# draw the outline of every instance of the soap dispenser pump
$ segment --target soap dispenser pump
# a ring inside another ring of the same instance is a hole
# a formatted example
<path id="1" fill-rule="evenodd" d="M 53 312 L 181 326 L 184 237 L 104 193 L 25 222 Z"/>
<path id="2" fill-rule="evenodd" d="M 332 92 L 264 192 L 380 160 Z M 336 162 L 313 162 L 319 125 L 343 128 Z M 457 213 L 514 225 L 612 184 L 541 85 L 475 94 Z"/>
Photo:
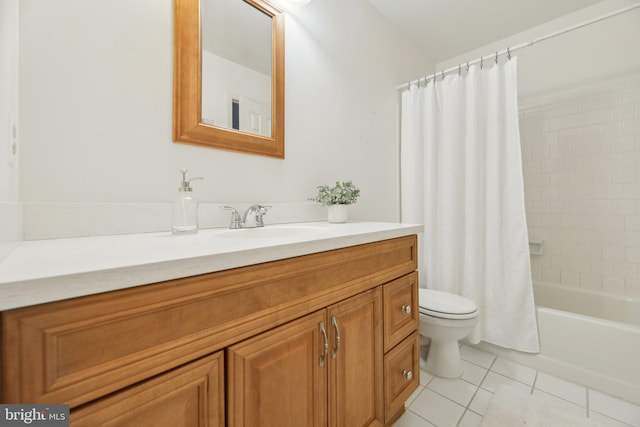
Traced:
<path id="1" fill-rule="evenodd" d="M 173 204 L 172 215 L 172 234 L 192 234 L 198 232 L 198 202 L 192 195 L 192 189 L 190 185 L 190 181 L 203 179 L 202 177 L 198 177 L 187 180 L 186 176 L 187 170 L 179 170 L 182 174 L 182 180 L 178 189 L 179 194 Z"/>

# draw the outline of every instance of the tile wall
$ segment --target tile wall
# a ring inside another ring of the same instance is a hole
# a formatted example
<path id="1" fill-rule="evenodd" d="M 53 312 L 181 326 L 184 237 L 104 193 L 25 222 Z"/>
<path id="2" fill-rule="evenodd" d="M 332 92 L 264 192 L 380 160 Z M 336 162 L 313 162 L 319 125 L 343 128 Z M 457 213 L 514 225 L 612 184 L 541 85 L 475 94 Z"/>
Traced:
<path id="1" fill-rule="evenodd" d="M 544 241 L 542 255 L 531 255 L 534 280 L 590 289 L 629 296 L 640 297 L 640 75 L 634 75 L 623 80 L 568 94 L 556 95 L 521 104 L 520 109 L 520 124 L 527 217 L 530 241 Z"/>

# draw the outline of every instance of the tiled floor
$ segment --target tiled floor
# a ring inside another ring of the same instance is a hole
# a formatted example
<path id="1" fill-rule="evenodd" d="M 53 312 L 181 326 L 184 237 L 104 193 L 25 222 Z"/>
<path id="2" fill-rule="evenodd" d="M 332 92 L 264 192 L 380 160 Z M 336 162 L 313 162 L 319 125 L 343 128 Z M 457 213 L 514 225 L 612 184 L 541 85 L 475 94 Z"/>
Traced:
<path id="1" fill-rule="evenodd" d="M 498 386 L 505 385 L 519 388 L 577 413 L 587 416 L 600 426 L 607 427 L 631 426 L 640 427 L 640 407 L 593 390 L 495 356 L 463 344 L 461 351 L 464 367 L 464 373 L 461 379 L 451 380 L 433 376 L 421 369 L 420 386 L 406 402 L 407 412 L 392 426 L 397 427 L 470 427 L 479 426 L 491 399 Z"/>

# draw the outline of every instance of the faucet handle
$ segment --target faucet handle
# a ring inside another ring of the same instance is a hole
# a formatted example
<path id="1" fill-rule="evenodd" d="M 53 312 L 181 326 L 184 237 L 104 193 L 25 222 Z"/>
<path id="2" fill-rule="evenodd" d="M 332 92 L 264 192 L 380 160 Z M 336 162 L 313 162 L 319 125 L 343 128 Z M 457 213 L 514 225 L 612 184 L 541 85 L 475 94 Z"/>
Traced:
<path id="1" fill-rule="evenodd" d="M 267 205 L 258 205 L 258 208 L 256 212 L 256 226 L 259 227 L 264 227 L 263 216 L 267 214 L 268 209 L 272 207 L 273 206 Z"/>
<path id="2" fill-rule="evenodd" d="M 229 228 L 232 229 L 238 229 L 243 227 L 242 220 L 242 219 L 239 213 L 235 208 L 228 206 L 221 206 L 220 209 L 223 210 L 230 210 L 232 211 L 231 222 Z"/>

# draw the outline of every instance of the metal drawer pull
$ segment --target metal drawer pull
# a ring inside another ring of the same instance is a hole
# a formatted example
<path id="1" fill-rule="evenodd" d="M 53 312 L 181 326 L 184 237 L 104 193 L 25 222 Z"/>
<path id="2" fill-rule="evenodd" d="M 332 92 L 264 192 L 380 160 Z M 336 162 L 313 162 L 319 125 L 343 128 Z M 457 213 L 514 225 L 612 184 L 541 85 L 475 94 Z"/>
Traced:
<path id="1" fill-rule="evenodd" d="M 408 381 L 411 381 L 413 377 L 413 375 L 412 371 L 403 370 L 402 373 L 402 375 L 406 377 Z"/>
<path id="2" fill-rule="evenodd" d="M 412 310 L 410 305 L 402 305 L 401 310 L 407 314 L 410 314 Z"/>
<path id="3" fill-rule="evenodd" d="M 335 329 L 336 333 L 336 345 L 332 350 L 332 358 L 335 359 L 336 357 L 337 352 L 340 346 L 341 341 L 339 327 L 338 329 L 337 321 L 335 316 L 332 316 L 332 325 Z"/>
<path id="4" fill-rule="evenodd" d="M 323 367 L 325 363 L 325 360 L 327 356 L 329 347 L 328 342 L 326 331 L 324 327 L 324 321 L 320 321 L 320 330 L 323 336 L 324 340 L 324 353 L 320 355 L 320 366 Z"/>

